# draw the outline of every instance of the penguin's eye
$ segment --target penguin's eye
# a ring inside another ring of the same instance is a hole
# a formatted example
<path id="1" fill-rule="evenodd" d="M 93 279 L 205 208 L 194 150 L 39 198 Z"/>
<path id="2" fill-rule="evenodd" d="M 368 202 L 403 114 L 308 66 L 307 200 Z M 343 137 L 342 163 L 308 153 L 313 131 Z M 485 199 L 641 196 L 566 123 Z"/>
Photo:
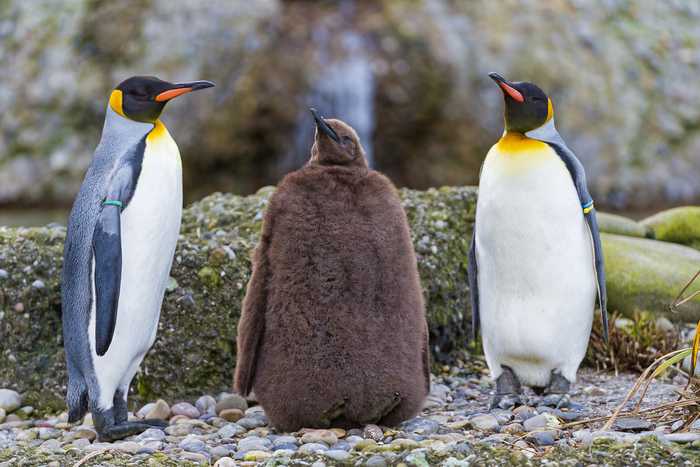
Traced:
<path id="1" fill-rule="evenodd" d="M 540 99 L 536 97 L 532 97 L 531 100 L 533 102 L 538 102 Z"/>
<path id="2" fill-rule="evenodd" d="M 351 141 L 350 137 L 346 135 L 342 135 L 342 140 L 343 144 L 346 144 L 350 142 Z"/>

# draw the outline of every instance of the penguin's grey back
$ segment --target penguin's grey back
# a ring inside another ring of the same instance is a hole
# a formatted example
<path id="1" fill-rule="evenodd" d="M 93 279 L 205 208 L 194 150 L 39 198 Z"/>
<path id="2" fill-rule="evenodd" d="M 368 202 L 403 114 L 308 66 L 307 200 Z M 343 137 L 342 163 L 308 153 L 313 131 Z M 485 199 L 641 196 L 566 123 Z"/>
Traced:
<path id="1" fill-rule="evenodd" d="M 84 366 L 92 367 L 90 343 L 87 335 L 92 303 L 92 239 L 98 215 L 107 192 L 110 179 L 123 164 L 131 164 L 140 169 L 143 156 L 146 136 L 154 128 L 153 124 L 136 122 L 122 117 L 108 106 L 101 140 L 96 149 L 84 180 L 70 214 L 67 228 L 64 257 L 62 290 L 64 345 L 76 351 L 67 352 L 69 371 L 73 373 L 77 370 L 84 374 Z M 137 170 L 130 192 L 126 194 L 123 210 L 128 207 L 128 201 L 133 193 L 138 175 Z M 78 360 L 77 355 L 85 357 Z"/>

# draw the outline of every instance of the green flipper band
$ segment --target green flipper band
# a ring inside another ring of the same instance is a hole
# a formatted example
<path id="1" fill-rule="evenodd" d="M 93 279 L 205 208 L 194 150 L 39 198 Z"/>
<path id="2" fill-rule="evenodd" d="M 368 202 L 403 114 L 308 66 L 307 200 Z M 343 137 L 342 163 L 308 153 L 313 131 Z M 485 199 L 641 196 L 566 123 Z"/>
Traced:
<path id="1" fill-rule="evenodd" d="M 593 202 L 591 199 L 591 201 L 582 206 L 584 214 L 586 214 L 592 210 L 594 206 L 593 207 Z"/>
<path id="2" fill-rule="evenodd" d="M 122 207 L 122 203 L 118 201 L 106 201 L 102 203 L 102 206 L 109 205 L 115 205 L 121 207 Z"/>

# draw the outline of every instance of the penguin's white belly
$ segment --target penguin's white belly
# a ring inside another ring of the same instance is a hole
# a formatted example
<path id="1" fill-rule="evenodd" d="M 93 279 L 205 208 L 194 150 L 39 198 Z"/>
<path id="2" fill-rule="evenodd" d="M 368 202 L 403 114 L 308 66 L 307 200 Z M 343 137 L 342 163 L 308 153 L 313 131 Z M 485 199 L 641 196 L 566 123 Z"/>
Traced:
<path id="1" fill-rule="evenodd" d="M 111 407 L 115 389 L 122 388 L 126 390 L 145 354 L 154 342 L 167 279 L 169 274 L 180 228 L 182 209 L 182 175 L 180 155 L 176 145 L 166 131 L 166 137 L 161 137 L 154 141 L 148 140 L 141 172 L 133 197 L 121 215 L 122 273 L 116 326 L 111 344 L 105 355 L 101 357 L 96 355 L 93 342 L 93 360 L 101 391 L 100 400 L 103 409 Z M 91 323 L 91 340 L 94 340 L 94 307 Z"/>
<path id="2" fill-rule="evenodd" d="M 504 151 L 497 145 L 489 152 L 481 174 L 476 220 L 476 244 L 481 325 L 485 354 L 493 379 L 502 373 L 501 365 L 509 366 L 524 385 L 539 387 L 547 386 L 553 370 L 561 370 L 563 376 L 570 381 L 575 381 L 577 369 L 586 352 L 597 293 L 592 242 L 572 179 L 564 163 L 548 145 L 538 142 L 529 149 L 518 153 Z"/>

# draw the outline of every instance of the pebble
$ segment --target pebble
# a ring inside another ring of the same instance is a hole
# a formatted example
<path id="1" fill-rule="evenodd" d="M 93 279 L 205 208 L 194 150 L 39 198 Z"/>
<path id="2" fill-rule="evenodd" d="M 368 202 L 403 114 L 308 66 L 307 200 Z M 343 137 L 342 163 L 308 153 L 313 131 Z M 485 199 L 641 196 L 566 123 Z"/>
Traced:
<path id="1" fill-rule="evenodd" d="M 377 441 L 381 440 L 383 436 L 383 430 L 376 425 L 372 424 L 365 425 L 363 432 L 363 437 L 373 439 Z"/>
<path id="2" fill-rule="evenodd" d="M 19 408 L 21 405 L 22 400 L 20 394 L 15 391 L 8 389 L 0 389 L 0 409 L 3 409 L 6 413 L 10 413 Z"/>
<path id="3" fill-rule="evenodd" d="M 243 412 L 249 407 L 246 401 L 242 396 L 235 394 L 229 394 L 222 398 L 215 406 L 215 412 L 218 416 L 222 410 L 231 409 L 237 409 Z"/>
<path id="4" fill-rule="evenodd" d="M 75 439 L 86 439 L 91 442 L 96 439 L 97 435 L 96 430 L 89 428 L 83 427 L 77 429 L 72 433 Z"/>
<path id="5" fill-rule="evenodd" d="M 672 433 L 664 435 L 667 440 L 673 442 L 680 444 L 689 444 L 700 440 L 700 434 L 688 432 L 689 433 Z"/>
<path id="6" fill-rule="evenodd" d="M 44 282 L 40 280 L 36 280 L 31 284 L 33 288 L 39 289 L 43 289 L 46 287 Z"/>
<path id="7" fill-rule="evenodd" d="M 529 432 L 537 429 L 547 427 L 547 418 L 543 413 L 534 417 L 528 419 L 524 421 L 523 425 L 524 431 Z"/>
<path id="8" fill-rule="evenodd" d="M 600 439 L 612 439 L 616 441 L 621 441 L 621 437 L 618 433 L 612 432 L 599 431 L 590 433 L 584 437 L 581 443 L 581 448 L 586 449 L 590 448 L 595 440 Z"/>
<path id="9" fill-rule="evenodd" d="M 646 431 L 652 429 L 653 425 L 652 423 L 645 420 L 634 418 L 618 418 L 613 425 L 613 429 L 620 431 L 634 431 L 632 432 Z"/>
<path id="10" fill-rule="evenodd" d="M 170 408 L 171 412 L 176 415 L 182 415 L 191 419 L 195 419 L 200 417 L 201 413 L 196 407 L 189 403 L 185 402 L 181 402 L 174 405 Z"/>
<path id="11" fill-rule="evenodd" d="M 197 453 L 204 451 L 206 447 L 206 443 L 194 437 L 188 436 L 181 441 L 177 446 L 186 451 Z"/>
<path id="12" fill-rule="evenodd" d="M 4 408 L 0 408 L 0 423 L 3 423 L 6 417 L 6 411 Z"/>
<path id="13" fill-rule="evenodd" d="M 230 422 L 236 422 L 244 418 L 244 414 L 241 410 L 237 409 L 225 409 L 219 412 L 218 416 L 223 419 Z"/>
<path id="14" fill-rule="evenodd" d="M 236 461 L 229 457 L 223 457 L 215 462 L 214 467 L 236 467 Z"/>
<path id="15" fill-rule="evenodd" d="M 312 430 L 312 431 L 305 432 L 301 438 L 301 444 L 314 443 L 324 443 L 329 446 L 333 446 L 338 442 L 338 438 L 332 431 L 328 430 Z M 379 431 L 381 439 L 381 431 L 378 427 L 374 426 Z M 364 429 L 367 431 L 367 428 Z"/>
<path id="16" fill-rule="evenodd" d="M 195 407 L 199 412 L 203 414 L 207 412 L 210 407 L 215 407 L 216 401 L 213 396 L 207 395 L 199 397 L 195 403 Z"/>
<path id="17" fill-rule="evenodd" d="M 554 438 L 550 435 L 545 433 L 536 433 L 527 437 L 526 440 L 534 443 L 540 446 L 552 446 L 555 442 Z"/>
<path id="18" fill-rule="evenodd" d="M 5 279 L 9 277 L 9 275 L 7 271 L 3 269 L 0 269 L 0 277 L 1 279 Z"/>
<path id="19" fill-rule="evenodd" d="M 588 395 L 592 397 L 598 397 L 607 395 L 607 391 L 604 389 L 594 386 L 589 386 L 585 388 L 584 388 L 583 392 Z"/>
<path id="20" fill-rule="evenodd" d="M 168 420 L 171 416 L 170 409 L 169 405 L 162 399 L 158 399 L 153 407 L 146 413 L 145 418 L 156 418 L 164 420 Z"/>
<path id="21" fill-rule="evenodd" d="M 343 450 L 330 449 L 330 450 L 325 451 L 324 450 L 323 455 L 337 461 L 344 461 L 350 458 L 350 454 L 347 451 Z"/>
<path id="22" fill-rule="evenodd" d="M 189 422 L 179 423 L 173 424 L 165 428 L 165 433 L 172 436 L 179 437 L 183 437 L 190 433 L 194 430 L 194 425 Z"/>
<path id="23" fill-rule="evenodd" d="M 243 428 L 247 430 L 253 430 L 253 429 L 265 426 L 266 424 L 265 422 L 259 419 L 245 417 L 237 421 L 236 423 Z"/>
<path id="24" fill-rule="evenodd" d="M 495 416 L 489 415 L 484 415 L 482 416 L 478 416 L 471 419 L 470 423 L 473 428 L 482 431 L 488 431 L 499 425 L 498 421 Z"/>
<path id="25" fill-rule="evenodd" d="M 154 428 L 149 428 L 134 438 L 134 442 L 141 442 L 145 440 L 150 439 L 158 441 L 164 441 L 166 435 L 162 430 Z"/>
<path id="26" fill-rule="evenodd" d="M 226 425 L 219 429 L 218 435 L 223 438 L 233 438 L 239 432 L 245 432 L 246 430 L 240 426 L 236 424 L 230 424 Z"/>
<path id="27" fill-rule="evenodd" d="M 423 418 L 414 418 L 400 423 L 397 427 L 398 430 L 422 434 L 431 434 L 437 432 L 439 427 L 437 423 L 431 420 Z"/>

